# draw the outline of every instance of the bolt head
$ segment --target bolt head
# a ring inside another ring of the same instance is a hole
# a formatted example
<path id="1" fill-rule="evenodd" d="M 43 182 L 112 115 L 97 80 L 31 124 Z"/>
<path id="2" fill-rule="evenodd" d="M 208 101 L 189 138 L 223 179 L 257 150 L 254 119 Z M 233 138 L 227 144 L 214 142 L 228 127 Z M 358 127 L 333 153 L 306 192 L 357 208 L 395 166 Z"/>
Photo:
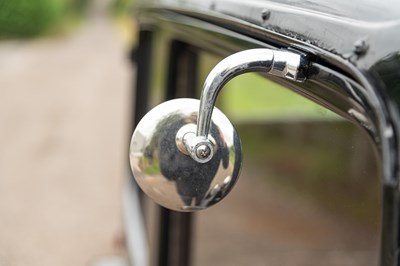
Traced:
<path id="1" fill-rule="evenodd" d="M 211 148 L 208 146 L 204 144 L 200 145 L 199 145 L 196 150 L 196 156 L 201 159 L 207 159 L 211 154 Z"/>

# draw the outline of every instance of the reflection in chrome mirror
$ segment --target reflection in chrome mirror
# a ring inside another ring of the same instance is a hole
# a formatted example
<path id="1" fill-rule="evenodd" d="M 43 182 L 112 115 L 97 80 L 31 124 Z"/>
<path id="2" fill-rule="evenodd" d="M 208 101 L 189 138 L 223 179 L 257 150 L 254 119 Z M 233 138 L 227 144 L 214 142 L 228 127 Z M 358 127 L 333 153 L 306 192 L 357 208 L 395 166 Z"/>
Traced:
<path id="1" fill-rule="evenodd" d="M 238 178 L 241 162 L 241 149 L 238 134 L 228 119 L 218 109 L 214 108 L 208 139 L 211 140 L 213 152 L 211 158 L 205 162 L 198 162 L 189 156 L 185 143 L 196 137 L 195 133 L 199 101 L 192 99 L 175 99 L 159 105 L 146 114 L 137 127 L 131 141 L 130 159 L 133 172 L 136 180 L 145 193 L 161 205 L 174 210 L 183 211 L 191 211 L 203 209 L 215 204 L 227 195 L 232 188 Z M 208 150 L 200 146 L 198 150 Z"/>

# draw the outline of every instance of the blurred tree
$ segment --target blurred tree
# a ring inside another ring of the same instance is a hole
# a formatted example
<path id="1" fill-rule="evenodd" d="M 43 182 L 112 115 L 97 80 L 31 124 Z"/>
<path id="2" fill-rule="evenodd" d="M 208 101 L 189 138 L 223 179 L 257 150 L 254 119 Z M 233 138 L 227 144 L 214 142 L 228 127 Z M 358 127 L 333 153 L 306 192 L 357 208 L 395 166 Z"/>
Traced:
<path id="1" fill-rule="evenodd" d="M 0 38 L 10 38 L 33 37 L 54 31 L 60 28 L 64 22 L 68 21 L 72 16 L 81 15 L 86 8 L 88 0 L 37 0 L 33 1 L 21 0 L 0 0 Z"/>
<path id="2" fill-rule="evenodd" d="M 112 9 L 113 13 L 118 16 L 125 15 L 127 14 L 132 7 L 134 1 L 132 0 L 114 0 L 113 2 Z"/>

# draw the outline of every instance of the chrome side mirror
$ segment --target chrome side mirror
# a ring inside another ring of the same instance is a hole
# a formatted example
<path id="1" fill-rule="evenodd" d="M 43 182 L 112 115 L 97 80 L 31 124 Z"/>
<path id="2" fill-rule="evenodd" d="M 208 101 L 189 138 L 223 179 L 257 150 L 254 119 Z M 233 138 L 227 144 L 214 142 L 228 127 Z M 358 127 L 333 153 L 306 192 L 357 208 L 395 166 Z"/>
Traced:
<path id="1" fill-rule="evenodd" d="M 238 75 L 249 72 L 264 72 L 290 79 L 300 81 L 304 80 L 303 69 L 305 63 L 300 55 L 290 52 L 265 49 L 251 49 L 234 54 L 226 58 L 216 65 L 206 79 L 200 101 L 193 99 L 177 99 L 165 102 L 157 106 L 146 114 L 138 124 L 132 136 L 130 148 L 130 163 L 133 174 L 138 184 L 144 192 L 160 205 L 178 211 L 191 211 L 204 209 L 215 204 L 225 197 L 231 190 L 236 182 L 240 172 L 242 157 L 240 140 L 236 130 L 226 116 L 214 106 L 218 93 L 229 80 Z"/>

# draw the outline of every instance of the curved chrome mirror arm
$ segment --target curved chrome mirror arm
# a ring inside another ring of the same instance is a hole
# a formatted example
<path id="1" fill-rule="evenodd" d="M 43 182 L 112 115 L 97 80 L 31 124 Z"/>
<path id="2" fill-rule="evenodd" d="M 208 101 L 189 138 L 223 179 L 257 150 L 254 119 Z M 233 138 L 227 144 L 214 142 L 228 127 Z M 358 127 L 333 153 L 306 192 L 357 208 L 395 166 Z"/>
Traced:
<path id="1" fill-rule="evenodd" d="M 220 201 L 231 191 L 239 176 L 242 160 L 242 152 L 240 140 L 237 131 L 226 116 L 214 106 L 217 95 L 224 85 L 231 79 L 240 74 L 248 72 L 264 72 L 294 80 L 300 80 L 302 76 L 302 64 L 303 60 L 300 55 L 294 53 L 281 51 L 274 51 L 267 49 L 253 49 L 234 54 L 221 61 L 211 72 L 206 80 L 200 101 L 193 99 L 176 99 L 165 102 L 157 106 L 148 112 L 138 124 L 132 136 L 130 151 L 130 160 L 132 171 L 137 182 L 144 192 L 162 206 L 179 211 L 194 211 L 204 209 L 213 205 Z"/>
<path id="2" fill-rule="evenodd" d="M 215 66 L 209 74 L 204 84 L 200 102 L 199 113 L 197 123 L 196 138 L 190 140 L 191 145 L 186 145 L 188 152 L 194 160 L 201 163 L 209 161 L 213 155 L 213 151 L 201 152 L 197 152 L 197 148 L 206 146 L 212 149 L 212 145 L 207 138 L 210 128 L 212 114 L 216 99 L 223 86 L 230 80 L 238 75 L 250 72 L 262 72 L 297 81 L 304 81 L 304 75 L 300 75 L 303 62 L 301 55 L 287 51 L 274 51 L 263 47 L 258 49 L 251 49 L 236 53 L 222 60 Z"/>

